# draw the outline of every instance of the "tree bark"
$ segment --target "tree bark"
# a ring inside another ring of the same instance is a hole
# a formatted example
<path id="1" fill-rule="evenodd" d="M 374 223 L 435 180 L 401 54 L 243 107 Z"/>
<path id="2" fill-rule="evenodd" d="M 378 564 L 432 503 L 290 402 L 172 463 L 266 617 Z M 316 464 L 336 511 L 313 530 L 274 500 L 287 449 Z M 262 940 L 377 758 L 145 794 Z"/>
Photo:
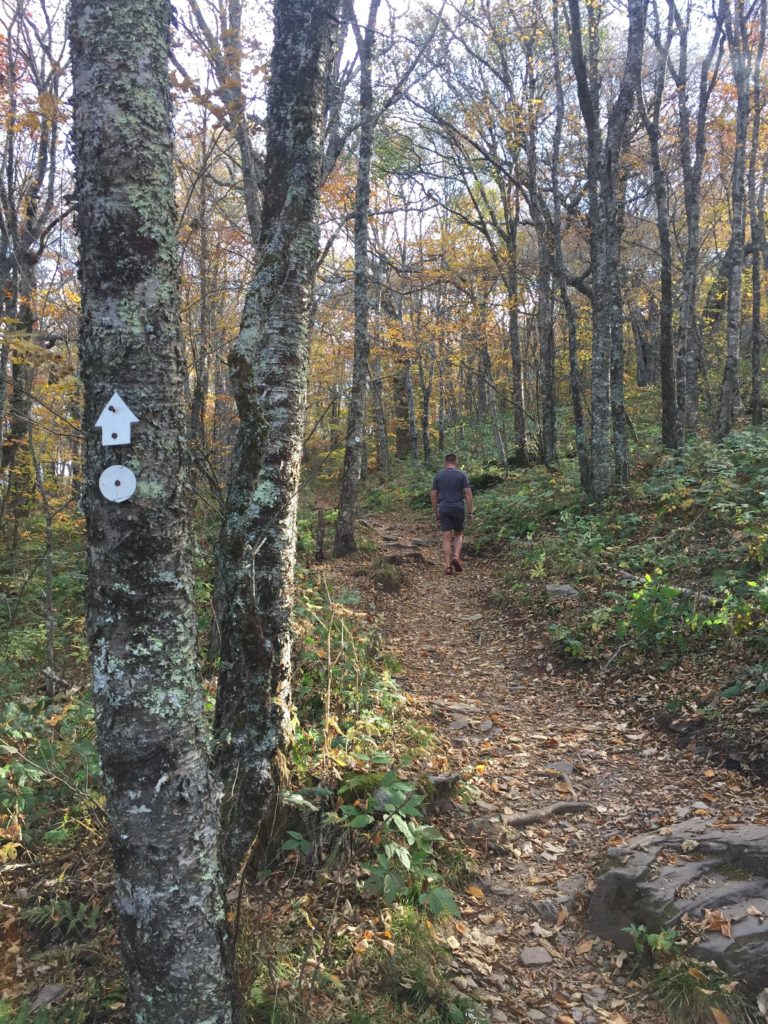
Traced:
<path id="1" fill-rule="evenodd" d="M 383 370 L 380 356 L 373 360 L 371 387 L 373 398 L 373 407 L 377 444 L 377 452 L 378 468 L 380 475 L 386 479 L 390 473 L 389 445 L 384 400 L 383 383 L 382 378 Z"/>
<path id="2" fill-rule="evenodd" d="M 435 354 L 434 347 L 431 343 L 419 349 L 418 370 L 421 395 L 421 425 L 423 460 L 426 465 L 431 461 L 431 440 L 430 433 L 431 415 L 430 411 L 435 369 Z"/>
<path id="3" fill-rule="evenodd" d="M 412 362 L 409 358 L 405 364 L 403 373 L 407 411 L 408 437 L 408 452 L 411 460 L 415 465 L 419 460 L 418 433 L 415 406 L 415 398 L 413 385 Z"/>
<path id="4" fill-rule="evenodd" d="M 516 238 L 517 232 L 517 221 L 514 225 L 514 241 L 508 250 L 509 262 L 505 283 L 508 303 L 508 317 L 507 326 L 512 378 L 513 419 L 515 440 L 515 464 L 522 468 L 527 467 L 529 460 L 527 448 L 524 369 L 520 339 L 517 252 Z"/>
<path id="5" fill-rule="evenodd" d="M 670 11 L 665 40 L 662 41 L 660 24 L 656 23 L 653 28 L 653 36 L 659 59 L 650 110 L 647 110 L 640 90 L 639 108 L 649 141 L 654 196 L 656 208 L 660 258 L 659 354 L 662 416 L 662 443 L 666 448 L 675 449 L 681 445 L 682 438 L 678 429 L 676 372 L 673 331 L 673 286 L 672 243 L 670 227 L 668 177 L 662 163 L 660 146 L 661 138 L 661 114 L 669 53 L 672 40 L 672 15 Z"/>
<path id="6" fill-rule="evenodd" d="M 667 0 L 677 28 L 679 39 L 677 64 L 670 60 L 669 69 L 676 88 L 678 119 L 678 144 L 680 155 L 686 216 L 686 231 L 677 346 L 677 419 L 676 432 L 682 443 L 687 433 L 696 431 L 698 416 L 699 334 L 696 313 L 699 279 L 701 200 L 701 183 L 706 153 L 707 131 L 707 113 L 710 97 L 717 81 L 722 53 L 724 5 L 723 0 L 719 4 L 712 40 L 701 65 L 695 123 L 692 130 L 688 84 L 688 45 L 692 8 L 690 0 L 684 19 L 673 0 Z"/>
<path id="7" fill-rule="evenodd" d="M 752 79 L 752 133 L 749 169 L 749 205 L 751 244 L 752 248 L 751 261 L 752 314 L 751 319 L 751 385 L 750 389 L 751 417 L 753 425 L 759 425 L 762 421 L 762 328 L 761 324 L 762 270 L 766 252 L 765 233 L 765 166 L 760 167 L 762 171 L 758 184 L 758 165 L 760 161 L 760 130 L 763 108 L 761 78 L 766 36 L 766 0 L 760 0 L 758 40 Z"/>
<path id="8" fill-rule="evenodd" d="M 751 71 L 749 28 L 745 6 L 747 0 L 734 0 L 733 9 L 726 8 L 725 27 L 731 61 L 732 73 L 737 95 L 734 151 L 731 179 L 731 260 L 728 273 L 728 288 L 726 314 L 726 352 L 716 433 L 718 441 L 728 435 L 733 427 L 738 396 L 743 278 L 745 257 L 746 181 L 746 156 L 750 109 Z"/>
<path id="9" fill-rule="evenodd" d="M 628 471 L 623 390 L 623 322 L 619 270 L 620 198 L 618 189 L 620 161 L 625 143 L 626 128 L 639 84 L 642 61 L 647 0 L 629 0 L 626 59 L 618 92 L 606 119 L 604 139 L 600 111 L 600 77 L 596 66 L 600 35 L 597 16 L 593 6 L 587 5 L 589 60 L 585 57 L 580 0 L 567 0 L 570 17 L 570 48 L 580 107 L 587 134 L 587 181 L 590 227 L 590 251 L 593 288 L 592 317 L 591 468 L 590 476 L 592 493 L 597 498 L 606 497 L 612 484 L 611 451 L 613 446 L 615 480 L 624 485 Z"/>
<path id="10" fill-rule="evenodd" d="M 288 742 L 291 635 L 297 502 L 306 398 L 308 355 L 308 315 L 318 251 L 317 205 L 322 166 L 324 95 L 338 9 L 337 0 L 276 0 L 274 38 L 267 116 L 267 135 L 259 258 L 245 304 L 241 330 L 230 357 L 230 377 L 240 419 L 219 546 L 214 600 L 221 636 L 221 664 L 215 717 L 216 761 L 224 786 L 222 861 L 227 880 L 235 876 L 245 862 L 265 814 L 279 790 L 283 752 Z"/>
<path id="11" fill-rule="evenodd" d="M 556 118 L 553 136 L 551 173 L 552 189 L 552 227 L 554 268 L 558 279 L 560 298 L 565 315 L 568 340 L 570 393 L 581 487 L 586 493 L 591 490 L 591 470 L 585 430 L 583 386 L 578 360 L 578 339 L 576 311 L 568 290 L 567 277 L 562 241 L 562 218 L 560 180 L 560 156 L 565 115 L 565 101 L 560 62 L 559 40 L 560 34 L 560 8 L 556 0 L 553 6 L 553 61 L 556 92 Z"/>
<path id="12" fill-rule="evenodd" d="M 372 162 L 375 124 L 373 105 L 373 59 L 378 11 L 381 0 L 371 0 L 367 23 L 363 33 L 355 25 L 360 64 L 360 131 L 355 202 L 354 235 L 354 354 L 352 380 L 348 402 L 345 453 L 341 479 L 339 509 L 334 541 L 334 554 L 338 557 L 355 550 L 355 517 L 361 473 L 370 352 L 369 317 L 368 249 Z"/>
<path id="13" fill-rule="evenodd" d="M 92 657 L 94 704 L 116 874 L 116 900 L 132 1014 L 142 1024 L 230 1022 L 230 980 L 226 964 L 224 908 L 217 854 L 218 792 L 209 770 L 200 687 L 197 680 L 182 387 L 183 363 L 179 340 L 177 255 L 168 63 L 172 7 L 166 0 L 72 0 L 69 26 L 72 52 L 74 131 L 82 281 L 81 370 L 85 389 L 86 465 L 83 499 L 88 528 L 89 584 L 86 618 Z M 116 389 L 138 417 L 130 448 L 103 447 L 94 421 Z M 129 464 L 139 480 L 134 497 L 120 504 L 107 501 L 97 488 L 100 472 L 119 461 Z"/>

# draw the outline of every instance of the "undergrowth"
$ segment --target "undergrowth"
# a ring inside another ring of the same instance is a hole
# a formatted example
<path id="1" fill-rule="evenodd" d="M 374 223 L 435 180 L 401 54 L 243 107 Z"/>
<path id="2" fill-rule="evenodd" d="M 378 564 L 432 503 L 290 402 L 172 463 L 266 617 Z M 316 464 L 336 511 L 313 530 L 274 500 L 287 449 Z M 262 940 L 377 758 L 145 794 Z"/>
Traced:
<path id="1" fill-rule="evenodd" d="M 674 1020 L 686 1024 L 748 1024 L 758 1024 L 765 1019 L 756 1006 L 739 991 L 739 986 L 713 962 L 705 963 L 692 959 L 686 954 L 685 945 L 675 929 L 665 929 L 659 932 L 650 932 L 642 925 L 632 925 L 627 930 L 632 936 L 640 968 L 648 972 L 657 996 Z"/>
<path id="2" fill-rule="evenodd" d="M 283 795 L 285 829 L 262 851 L 237 906 L 239 966 L 252 1022 L 337 1019 L 383 1022 L 394 1014 L 425 1024 L 455 1024 L 476 1019 L 469 1003 L 451 991 L 442 976 L 443 948 L 438 937 L 457 906 L 441 875 L 462 876 L 456 855 L 424 813 L 425 791 L 417 760 L 430 754 L 431 737 L 409 718 L 392 662 L 385 655 L 362 594 L 348 586 L 332 593 L 320 575 L 304 568 L 298 571 L 291 790 Z M 57 634 L 57 664 L 64 686 L 51 694 L 42 681 L 39 646 L 24 647 L 36 610 L 19 604 L 1 640 L 3 656 L 12 669 L 2 679 L 0 774 L 0 860 L 3 864 L 2 899 L 9 911 L 3 923 L 1 964 L 5 994 L 0 1003 L 0 1024 L 122 1024 L 127 1014 L 112 904 L 112 879 L 80 610 L 82 600 L 81 539 L 74 530 L 65 540 L 60 562 L 73 568 L 59 592 L 59 623 L 69 625 L 70 635 Z M 202 634 L 210 617 L 210 582 L 201 571 L 197 590 Z M 304 553 L 311 553 L 311 522 L 300 525 Z M 209 713 L 215 690 L 207 683 Z"/>
<path id="3" fill-rule="evenodd" d="M 656 687 L 655 702 L 669 714 L 684 714 L 701 726 L 716 727 L 744 750 L 751 745 L 750 734 L 768 722 L 768 432 L 764 427 L 737 430 L 722 443 L 694 440 L 679 454 L 652 455 L 641 449 L 629 491 L 592 505 L 581 493 L 572 460 L 564 459 L 556 473 L 539 467 L 511 472 L 509 481 L 477 497 L 473 540 L 478 554 L 496 552 L 507 564 L 497 592 L 488 596 L 492 604 L 526 609 L 546 619 L 553 644 L 559 653 L 610 677 L 653 673 L 667 680 Z M 570 584 L 576 595 L 547 594 L 546 584 Z M 760 760 L 762 740 L 753 745 Z"/>

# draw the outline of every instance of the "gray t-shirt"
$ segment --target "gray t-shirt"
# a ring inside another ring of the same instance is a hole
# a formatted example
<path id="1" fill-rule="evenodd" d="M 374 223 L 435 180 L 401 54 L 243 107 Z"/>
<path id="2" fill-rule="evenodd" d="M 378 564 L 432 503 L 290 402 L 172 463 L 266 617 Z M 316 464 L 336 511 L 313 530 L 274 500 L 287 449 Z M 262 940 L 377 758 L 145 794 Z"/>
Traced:
<path id="1" fill-rule="evenodd" d="M 464 509 L 464 490 L 471 486 L 465 473 L 455 468 L 448 467 L 438 472 L 435 476 L 433 482 L 433 490 L 438 491 L 438 508 L 443 509 L 449 509 L 453 508 Z"/>

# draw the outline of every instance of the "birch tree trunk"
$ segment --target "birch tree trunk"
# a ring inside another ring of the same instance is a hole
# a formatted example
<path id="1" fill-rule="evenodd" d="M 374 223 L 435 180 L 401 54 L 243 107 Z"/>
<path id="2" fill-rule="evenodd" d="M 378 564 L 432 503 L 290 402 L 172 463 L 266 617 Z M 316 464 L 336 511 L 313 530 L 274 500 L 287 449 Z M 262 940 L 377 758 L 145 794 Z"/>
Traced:
<path id="1" fill-rule="evenodd" d="M 481 372 L 486 385 L 488 408 L 491 418 L 497 460 L 500 466 L 506 467 L 508 463 L 508 458 L 499 415 L 496 386 L 493 379 L 493 373 L 491 360 L 487 345 L 483 341 L 480 351 L 480 358 Z"/>
<path id="2" fill-rule="evenodd" d="M 762 293 L 762 267 L 766 252 L 765 237 L 765 165 L 760 159 L 760 130 L 763 108 L 761 78 L 766 36 L 766 16 L 768 5 L 765 0 L 759 0 L 759 26 L 756 56 L 753 64 L 752 87 L 752 133 L 749 172 L 749 206 L 752 253 L 751 258 L 752 309 L 751 328 L 751 420 L 755 426 L 762 422 L 762 337 L 761 315 Z M 760 162 L 762 173 L 758 183 L 758 166 Z"/>
<path id="3" fill-rule="evenodd" d="M 423 457 L 424 464 L 428 465 L 431 458 L 431 443 L 430 432 L 431 414 L 430 410 L 435 372 L 435 352 L 434 345 L 430 343 L 420 348 L 418 356 L 418 370 L 421 395 L 421 426 Z"/>
<path id="4" fill-rule="evenodd" d="M 416 464 L 419 460 L 418 435 L 412 369 L 412 361 L 407 359 L 404 368 L 404 383 L 407 407 L 408 439 L 409 454 L 412 462 Z"/>
<path id="5" fill-rule="evenodd" d="M 672 40 L 672 15 L 670 11 L 666 35 L 663 41 L 657 13 L 653 33 L 659 60 L 651 103 L 648 111 L 640 93 L 639 107 L 649 141 L 659 241 L 661 295 L 659 313 L 659 351 L 662 417 L 662 442 L 665 447 L 676 450 L 683 440 L 678 429 L 676 373 L 673 331 L 673 289 L 672 244 L 670 226 L 668 176 L 661 159 L 661 115 L 669 53 Z"/>
<path id="6" fill-rule="evenodd" d="M 695 431 L 698 419 L 699 334 L 696 316 L 699 277 L 701 202 L 701 184 L 706 152 L 707 130 L 707 113 L 710 97 L 718 78 L 722 52 L 724 2 L 719 3 L 712 40 L 701 65 L 695 123 L 692 129 L 688 80 L 688 47 L 692 10 L 690 0 L 684 18 L 673 0 L 667 0 L 676 26 L 679 38 L 677 63 L 670 60 L 668 66 L 676 88 L 678 119 L 678 143 L 681 163 L 686 220 L 686 233 L 677 347 L 677 417 L 676 432 L 682 442 L 687 432 Z"/>
<path id="7" fill-rule="evenodd" d="M 352 380 L 348 405 L 344 465 L 342 470 L 339 509 L 334 542 L 334 553 L 337 557 L 355 550 L 355 517 L 361 472 L 370 351 L 369 314 L 368 252 L 371 175 L 374 135 L 373 87 L 372 66 L 377 19 L 380 0 L 371 0 L 367 23 L 363 32 L 355 25 L 360 64 L 360 135 L 356 184 L 354 234 L 354 352 Z"/>
<path id="8" fill-rule="evenodd" d="M 541 405 L 541 447 L 544 464 L 548 467 L 555 465 L 557 439 L 555 381 L 555 345 L 553 296 L 552 291 L 552 247 L 549 226 L 549 218 L 539 180 L 539 161 L 537 132 L 538 124 L 537 113 L 542 102 L 539 92 L 534 56 L 533 39 L 525 42 L 526 64 L 526 90 L 528 126 L 525 142 L 527 168 L 529 208 L 537 245 L 537 269 L 536 273 L 537 297 L 536 321 L 539 346 L 539 366 Z"/>
<path id="9" fill-rule="evenodd" d="M 551 172 L 552 192 L 552 226 L 554 267 L 558 278 L 560 297 L 565 315 L 568 339 L 570 392 L 581 487 L 586 493 L 591 490 L 591 470 L 585 430 L 583 385 L 578 362 L 578 340 L 576 311 L 568 290 L 566 270 L 562 242 L 562 220 L 560 180 L 560 158 L 563 126 L 565 119 L 565 101 L 560 62 L 559 38 L 560 34 L 560 8 L 556 0 L 553 5 L 553 63 L 556 93 L 556 118 L 553 135 Z"/>
<path id="10" fill-rule="evenodd" d="M 527 448 L 524 369 L 520 337 L 517 254 L 516 238 L 518 222 L 514 221 L 514 240 L 508 251 L 510 261 L 505 281 L 508 304 L 508 340 L 510 355 L 512 378 L 513 417 L 515 440 L 515 464 L 522 468 L 527 466 L 529 461 Z"/>
<path id="11" fill-rule="evenodd" d="M 389 446 L 386 417 L 384 405 L 384 396 L 382 376 L 383 372 L 381 358 L 377 357 L 373 360 L 371 387 L 373 398 L 374 419 L 376 431 L 379 473 L 384 479 L 388 478 L 390 471 Z"/>
<path id="12" fill-rule="evenodd" d="M 738 396 L 743 275 L 745 256 L 746 183 L 746 154 L 750 111 L 751 71 L 749 28 L 745 6 L 747 0 L 734 0 L 732 9 L 726 9 L 725 24 L 733 77 L 737 95 L 734 151 L 731 180 L 731 260 L 728 270 L 728 288 L 726 314 L 726 353 L 716 434 L 719 441 L 729 434 L 733 426 Z"/>
<path id="13" fill-rule="evenodd" d="M 338 11 L 338 0 L 276 0 L 274 7 L 274 39 L 267 116 L 267 134 L 259 257 L 245 304 L 240 334 L 230 355 L 230 379 L 240 418 L 219 545 L 215 598 L 221 641 L 221 663 L 215 719 L 217 764 L 224 786 L 222 855 L 225 877 L 230 880 L 241 868 L 280 785 L 282 753 L 288 741 L 291 637 L 297 501 L 306 399 L 308 352 L 308 314 L 318 250 L 317 206 L 322 166 L 324 95 Z"/>
<path id="14" fill-rule="evenodd" d="M 74 131 L 82 281 L 81 368 L 85 392 L 86 468 L 82 494 L 88 528 L 89 584 L 87 610 L 97 728 L 116 873 L 116 899 L 132 1015 L 139 1024 L 225 1024 L 231 1020 L 224 913 L 217 849 L 219 795 L 209 770 L 200 687 L 197 678 L 189 535 L 181 347 L 179 342 L 176 227 L 168 72 L 171 8 L 169 0 L 72 0 L 69 27 L 72 51 Z M 130 447 L 104 448 L 94 422 L 116 389 L 138 418 Z M 113 504 L 98 492 L 99 473 L 122 460 L 135 472 L 139 483 L 131 500 Z"/>
<path id="15" fill-rule="evenodd" d="M 648 0 L 628 0 L 628 23 L 625 65 L 616 98 L 605 120 L 604 138 L 601 119 L 600 78 L 597 62 L 601 29 L 594 5 L 586 5 L 588 60 L 585 54 L 580 0 L 567 0 L 570 19 L 570 48 L 580 107 L 587 134 L 587 183 L 590 225 L 590 251 L 593 287 L 592 308 L 591 470 L 591 489 L 596 498 L 606 497 L 612 484 L 611 451 L 613 447 L 616 483 L 626 483 L 627 465 L 625 417 L 623 398 L 623 323 L 619 269 L 620 205 L 618 192 L 620 160 L 625 143 L 626 128 L 639 84 Z"/>

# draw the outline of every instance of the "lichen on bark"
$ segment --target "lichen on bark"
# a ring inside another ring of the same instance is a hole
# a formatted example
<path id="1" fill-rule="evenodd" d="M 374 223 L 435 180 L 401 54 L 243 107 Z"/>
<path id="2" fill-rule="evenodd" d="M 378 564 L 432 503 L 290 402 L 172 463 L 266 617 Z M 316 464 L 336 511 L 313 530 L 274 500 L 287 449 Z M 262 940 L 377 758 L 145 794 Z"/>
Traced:
<path id="1" fill-rule="evenodd" d="M 231 1016 L 223 900 L 218 867 L 219 794 L 210 771 L 196 667 L 182 398 L 182 365 L 178 329 L 176 225 L 167 66 L 172 5 L 166 0 L 71 0 L 69 30 L 72 48 L 74 132 L 78 221 L 81 243 L 82 316 L 80 349 L 85 398 L 86 465 L 83 498 L 88 527 L 89 582 L 86 619 L 92 656 L 94 703 L 116 874 L 116 899 L 132 1015 L 141 1024 L 229 1024 Z M 104 448 L 94 424 L 102 407 L 116 389 L 139 417 L 129 448 Z M 135 468 L 140 484 L 130 501 L 106 502 L 97 488 L 102 469 L 122 461 Z"/>
<path id="2" fill-rule="evenodd" d="M 308 368 L 308 312 L 317 255 L 317 204 L 322 165 L 324 94 L 339 5 L 338 0 L 277 0 L 268 110 L 261 229 L 257 267 L 245 303 L 241 331 L 230 357 L 231 380 L 240 420 L 229 483 L 225 521 L 220 538 L 215 597 L 220 635 L 220 671 L 215 720 L 216 761 L 224 787 L 222 854 L 227 878 L 240 869 L 280 784 L 280 753 L 287 743 L 291 660 L 291 627 L 297 503 Z"/>

